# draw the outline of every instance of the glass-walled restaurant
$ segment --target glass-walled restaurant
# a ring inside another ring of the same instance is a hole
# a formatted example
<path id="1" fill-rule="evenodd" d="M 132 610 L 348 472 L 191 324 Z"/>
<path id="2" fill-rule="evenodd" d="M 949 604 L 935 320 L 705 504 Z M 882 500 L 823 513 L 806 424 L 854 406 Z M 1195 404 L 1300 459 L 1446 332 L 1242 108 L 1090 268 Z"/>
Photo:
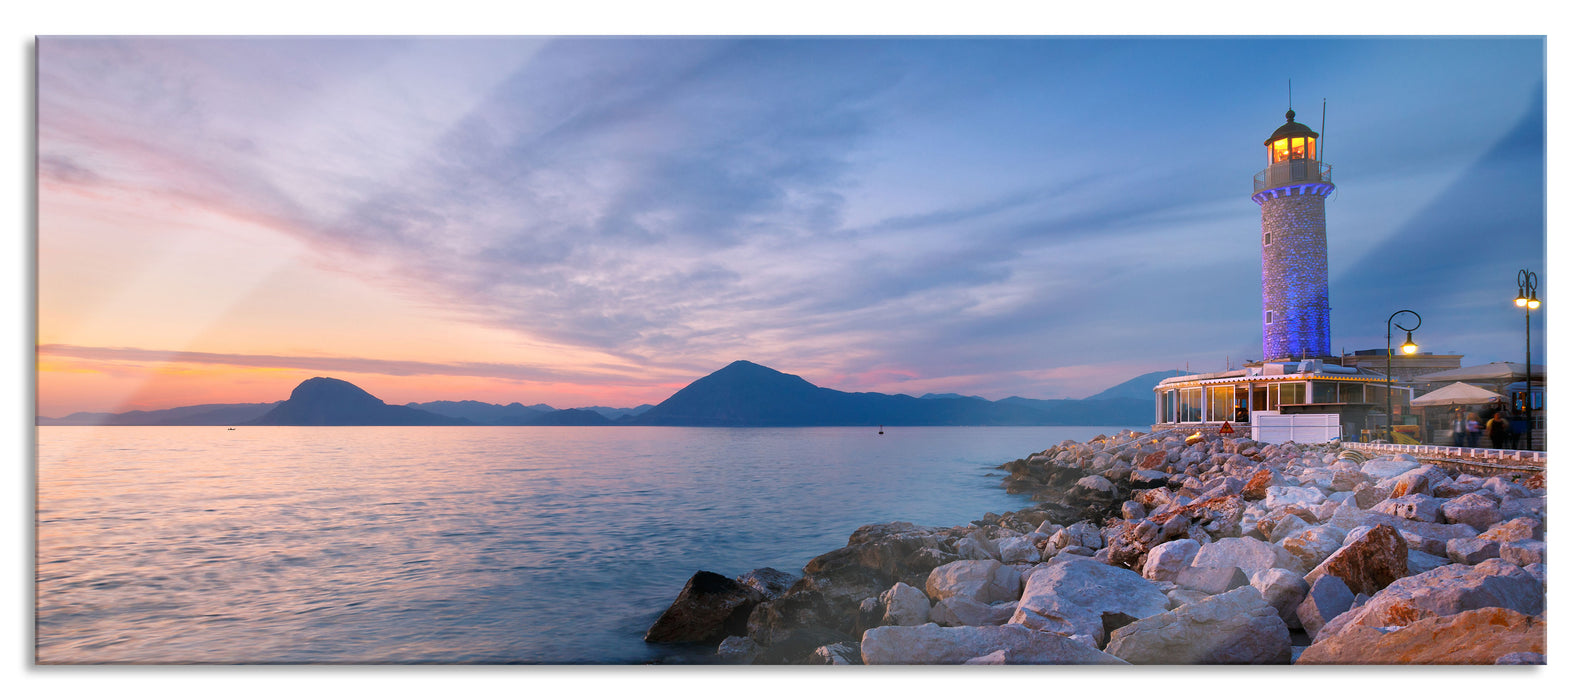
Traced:
<path id="1" fill-rule="evenodd" d="M 1360 436 L 1362 430 L 1382 426 L 1387 396 L 1383 377 L 1355 373 L 1353 368 L 1324 367 L 1354 373 L 1336 375 L 1323 372 L 1269 376 L 1240 371 L 1172 378 L 1155 387 L 1157 424 L 1218 423 L 1247 424 L 1251 413 L 1269 411 L 1285 414 L 1302 413 L 1340 413 L 1343 432 Z M 1397 425 L 1410 420 L 1408 414 L 1413 391 L 1398 384 L 1394 389 L 1394 411 Z"/>

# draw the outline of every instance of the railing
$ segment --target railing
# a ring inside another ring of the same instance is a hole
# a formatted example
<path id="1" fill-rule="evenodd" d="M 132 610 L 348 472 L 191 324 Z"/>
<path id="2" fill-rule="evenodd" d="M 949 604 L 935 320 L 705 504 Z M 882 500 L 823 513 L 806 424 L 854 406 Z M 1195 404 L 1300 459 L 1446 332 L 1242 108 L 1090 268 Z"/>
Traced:
<path id="1" fill-rule="evenodd" d="M 1331 182 L 1331 165 L 1314 160 L 1297 159 L 1271 165 L 1254 175 L 1254 193 L 1291 184 L 1326 182 Z"/>

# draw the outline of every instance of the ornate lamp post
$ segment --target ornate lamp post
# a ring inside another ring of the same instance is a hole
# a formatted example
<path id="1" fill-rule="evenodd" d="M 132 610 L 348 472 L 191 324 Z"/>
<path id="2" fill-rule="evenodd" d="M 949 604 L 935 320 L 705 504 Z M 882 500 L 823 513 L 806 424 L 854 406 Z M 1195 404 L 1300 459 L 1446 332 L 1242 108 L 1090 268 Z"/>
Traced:
<path id="1" fill-rule="evenodd" d="M 1535 392 L 1532 382 L 1531 371 L 1530 330 L 1530 313 L 1541 305 L 1536 293 L 1537 275 L 1529 270 L 1524 269 L 1518 272 L 1518 296 L 1515 301 L 1516 305 L 1524 311 L 1526 330 L 1526 399 L 1524 403 L 1524 421 L 1526 425 L 1526 448 L 1532 450 L 1532 436 L 1535 428 L 1532 417 L 1532 405 Z"/>
<path id="2" fill-rule="evenodd" d="M 1414 311 L 1403 309 L 1392 314 L 1387 321 L 1387 336 L 1386 351 L 1387 355 L 1386 392 L 1386 417 L 1385 426 L 1388 442 L 1393 443 L 1393 399 L 1392 374 L 1393 341 L 1392 334 L 1393 329 L 1399 329 L 1407 332 L 1407 337 L 1401 348 L 1403 354 L 1414 354 L 1419 347 L 1413 342 L 1412 332 L 1419 328 L 1421 323 L 1421 317 Z M 1417 320 L 1410 329 L 1394 323 L 1394 318 L 1402 314 L 1410 314 Z"/>

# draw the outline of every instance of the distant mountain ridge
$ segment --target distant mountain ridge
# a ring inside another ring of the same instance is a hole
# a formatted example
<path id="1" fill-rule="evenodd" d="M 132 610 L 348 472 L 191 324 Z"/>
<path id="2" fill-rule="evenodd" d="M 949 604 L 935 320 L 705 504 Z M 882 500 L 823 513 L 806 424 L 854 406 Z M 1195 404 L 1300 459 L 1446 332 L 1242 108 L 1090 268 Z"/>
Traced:
<path id="1" fill-rule="evenodd" d="M 629 422 L 640 425 L 762 427 L 886 425 L 1143 425 L 1153 422 L 1153 400 L 1110 398 L 1094 400 L 1036 400 L 1014 397 L 995 402 L 976 397 L 928 398 L 872 393 L 849 393 L 816 386 L 801 378 L 746 361 L 738 361 L 690 384 L 652 409 Z"/>
<path id="2" fill-rule="evenodd" d="M 462 425 L 469 424 L 466 420 L 436 414 L 406 406 L 389 405 L 347 381 L 324 377 L 314 377 L 299 384 L 288 399 L 245 425 L 278 426 L 341 426 L 374 425 L 411 426 Z"/>
<path id="3" fill-rule="evenodd" d="M 216 404 L 120 413 L 78 413 L 62 418 L 38 417 L 37 425 L 552 425 L 556 426 L 623 425 L 752 427 L 892 425 L 896 426 L 993 425 L 1147 425 L 1153 418 L 1152 388 L 1162 377 L 1180 374 L 1177 370 L 1145 374 L 1084 399 L 1039 400 L 1014 396 L 994 402 L 977 396 L 929 394 L 923 398 L 867 392 L 851 393 L 817 386 L 797 376 L 745 361 L 737 361 L 688 385 L 658 405 L 622 409 L 603 407 L 558 410 L 546 405 L 499 405 L 473 401 L 439 401 L 391 406 L 349 382 L 320 376 L 301 382 L 286 401 L 254 404 Z"/>

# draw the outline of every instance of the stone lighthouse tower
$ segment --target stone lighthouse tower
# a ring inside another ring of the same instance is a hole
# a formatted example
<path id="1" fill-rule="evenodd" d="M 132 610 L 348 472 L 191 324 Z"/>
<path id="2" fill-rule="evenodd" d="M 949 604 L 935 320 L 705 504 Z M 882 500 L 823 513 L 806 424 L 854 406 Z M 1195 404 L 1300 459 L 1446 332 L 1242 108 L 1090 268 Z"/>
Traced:
<path id="1" fill-rule="evenodd" d="M 1295 120 L 1295 111 L 1286 112 L 1286 121 L 1266 141 L 1267 167 L 1255 176 L 1253 199 L 1261 208 L 1263 350 L 1264 360 L 1318 358 L 1330 356 L 1330 310 L 1328 298 L 1327 246 L 1325 198 L 1334 191 L 1329 166 L 1317 160 L 1318 134 Z"/>

